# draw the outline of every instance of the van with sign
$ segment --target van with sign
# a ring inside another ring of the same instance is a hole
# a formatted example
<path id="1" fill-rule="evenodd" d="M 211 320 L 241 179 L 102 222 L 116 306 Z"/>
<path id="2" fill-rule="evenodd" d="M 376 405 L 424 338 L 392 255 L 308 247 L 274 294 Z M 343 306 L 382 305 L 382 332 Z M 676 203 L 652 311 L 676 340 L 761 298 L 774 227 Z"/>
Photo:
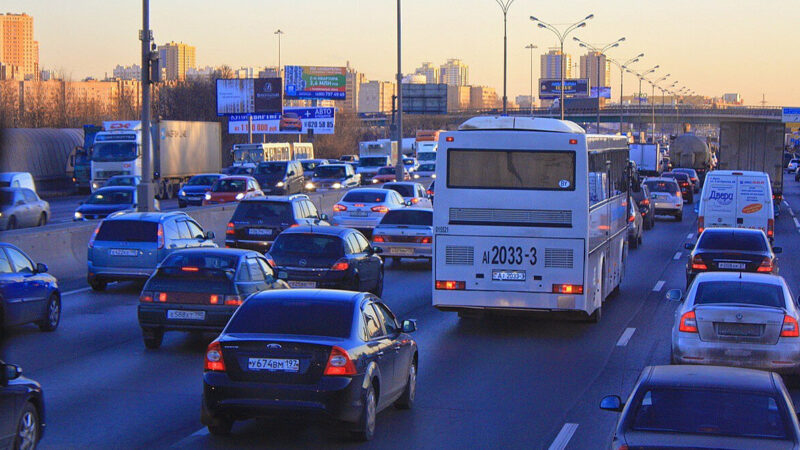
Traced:
<path id="1" fill-rule="evenodd" d="M 763 172 L 719 170 L 709 172 L 704 183 L 698 215 L 698 234 L 706 228 L 723 227 L 750 228 L 763 230 L 771 240 L 774 235 L 774 210 L 772 198 L 772 187 L 769 175 Z"/>

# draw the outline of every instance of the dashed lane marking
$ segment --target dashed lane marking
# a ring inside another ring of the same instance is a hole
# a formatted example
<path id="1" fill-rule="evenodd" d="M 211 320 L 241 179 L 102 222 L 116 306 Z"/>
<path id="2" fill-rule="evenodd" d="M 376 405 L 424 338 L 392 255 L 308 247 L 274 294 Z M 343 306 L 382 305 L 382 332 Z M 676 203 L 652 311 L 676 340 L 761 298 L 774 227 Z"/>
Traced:
<path id="1" fill-rule="evenodd" d="M 634 328 L 627 328 L 619 339 L 616 345 L 616 346 L 621 347 L 622 347 L 626 346 L 632 337 L 636 329 Z"/>
<path id="2" fill-rule="evenodd" d="M 676 252 L 674 256 L 673 255 L 673 260 L 679 260 L 681 258 L 682 254 L 682 252 Z"/>
<path id="3" fill-rule="evenodd" d="M 565 449 L 571 438 L 574 434 L 578 427 L 578 424 L 572 423 L 565 423 L 564 425 L 552 443 L 547 450 L 561 450 Z"/>
<path id="4" fill-rule="evenodd" d="M 794 209 L 789 208 L 788 210 L 790 214 L 790 215 L 794 217 L 795 215 L 794 211 L 792 210 Z"/>
<path id="5" fill-rule="evenodd" d="M 80 293 L 88 291 L 92 288 L 88 287 L 84 287 L 86 288 L 82 288 L 66 292 L 62 293 L 62 297 Z"/>
<path id="6" fill-rule="evenodd" d="M 794 217 L 793 220 L 794 222 L 796 227 L 799 228 L 800 228 L 800 222 L 797 217 Z"/>
<path id="7" fill-rule="evenodd" d="M 661 281 L 658 281 L 653 289 L 653 292 L 657 292 L 661 291 L 661 290 L 665 284 L 665 281 L 663 280 L 659 280 Z"/>

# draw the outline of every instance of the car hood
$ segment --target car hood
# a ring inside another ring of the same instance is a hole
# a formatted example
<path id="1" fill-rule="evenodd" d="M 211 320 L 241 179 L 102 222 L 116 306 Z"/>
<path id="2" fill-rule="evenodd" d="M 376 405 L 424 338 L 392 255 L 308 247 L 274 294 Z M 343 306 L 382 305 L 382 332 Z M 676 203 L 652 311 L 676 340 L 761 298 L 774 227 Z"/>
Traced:
<path id="1" fill-rule="evenodd" d="M 193 185 L 191 186 L 184 186 L 182 189 L 185 193 L 200 194 L 204 193 L 212 187 L 209 185 Z"/>
<path id="2" fill-rule="evenodd" d="M 285 174 L 258 174 L 254 175 L 259 184 L 263 186 L 268 185 L 273 185 L 279 181 L 283 180 L 285 178 Z"/>
<path id="3" fill-rule="evenodd" d="M 79 206 L 76 211 L 85 214 L 109 214 L 118 211 L 133 208 L 133 204 L 129 204 L 105 204 L 101 205 L 89 204 L 84 204 Z"/>
<path id="4" fill-rule="evenodd" d="M 313 177 L 312 180 L 314 182 L 343 182 L 347 179 L 344 177 L 329 177 L 321 178 Z"/>

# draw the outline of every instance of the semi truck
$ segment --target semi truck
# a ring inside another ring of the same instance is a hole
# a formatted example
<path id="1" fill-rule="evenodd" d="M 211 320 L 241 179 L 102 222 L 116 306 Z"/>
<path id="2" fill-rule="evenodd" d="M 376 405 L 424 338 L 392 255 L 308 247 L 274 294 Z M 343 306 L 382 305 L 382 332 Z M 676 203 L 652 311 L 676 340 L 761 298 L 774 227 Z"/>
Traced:
<path id="1" fill-rule="evenodd" d="M 713 161 L 712 154 L 705 140 L 695 135 L 694 133 L 689 131 L 677 137 L 671 144 L 669 150 L 670 161 L 675 168 L 690 168 L 695 170 L 702 181 L 705 177 L 705 173 L 713 167 Z"/>
<path id="2" fill-rule="evenodd" d="M 216 173 L 220 171 L 222 162 L 221 139 L 221 130 L 219 122 L 209 122 L 162 120 L 151 125 L 152 155 L 152 166 L 156 197 L 160 199 L 172 198 L 177 194 L 182 183 L 192 176 L 201 173 Z M 95 190 L 103 186 L 110 177 L 117 175 L 135 175 L 142 176 L 142 126 L 140 121 L 104 121 L 103 131 L 97 133 L 94 140 L 91 161 L 91 189 Z"/>
<path id="3" fill-rule="evenodd" d="M 372 179 L 377 173 L 380 168 L 385 166 L 394 165 L 397 160 L 398 150 L 397 142 L 389 139 L 382 139 L 374 141 L 364 141 L 359 143 L 359 165 L 356 172 L 361 175 L 361 184 L 368 184 L 372 183 Z"/>
<path id="4" fill-rule="evenodd" d="M 87 124 L 83 126 L 83 145 L 74 147 L 68 156 L 66 163 L 66 174 L 68 179 L 70 179 L 76 192 L 86 191 L 90 189 L 91 177 L 91 148 L 97 133 L 103 130 L 103 127 L 91 124 Z"/>
<path id="5" fill-rule="evenodd" d="M 653 176 L 657 176 L 666 170 L 666 162 L 668 161 L 663 155 L 662 150 L 659 144 L 630 144 L 629 149 L 629 159 L 635 163 L 639 172 L 644 175 Z"/>
<path id="6" fill-rule="evenodd" d="M 718 161 L 718 169 L 765 172 L 769 175 L 771 184 L 776 214 L 782 200 L 784 167 L 783 162 L 785 125 L 781 123 L 732 121 L 727 122 L 723 121 L 720 126 Z"/>

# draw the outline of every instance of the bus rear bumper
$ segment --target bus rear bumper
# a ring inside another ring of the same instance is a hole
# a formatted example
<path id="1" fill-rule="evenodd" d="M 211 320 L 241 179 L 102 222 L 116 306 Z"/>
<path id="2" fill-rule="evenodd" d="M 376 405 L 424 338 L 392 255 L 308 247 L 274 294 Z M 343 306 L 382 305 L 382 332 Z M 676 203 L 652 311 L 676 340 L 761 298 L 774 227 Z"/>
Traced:
<path id="1" fill-rule="evenodd" d="M 433 297 L 433 306 L 441 311 L 460 312 L 521 312 L 572 312 L 576 311 L 590 313 L 594 309 L 587 304 L 586 295 L 568 295 L 548 293 L 522 292 L 451 291 L 435 290 Z"/>

